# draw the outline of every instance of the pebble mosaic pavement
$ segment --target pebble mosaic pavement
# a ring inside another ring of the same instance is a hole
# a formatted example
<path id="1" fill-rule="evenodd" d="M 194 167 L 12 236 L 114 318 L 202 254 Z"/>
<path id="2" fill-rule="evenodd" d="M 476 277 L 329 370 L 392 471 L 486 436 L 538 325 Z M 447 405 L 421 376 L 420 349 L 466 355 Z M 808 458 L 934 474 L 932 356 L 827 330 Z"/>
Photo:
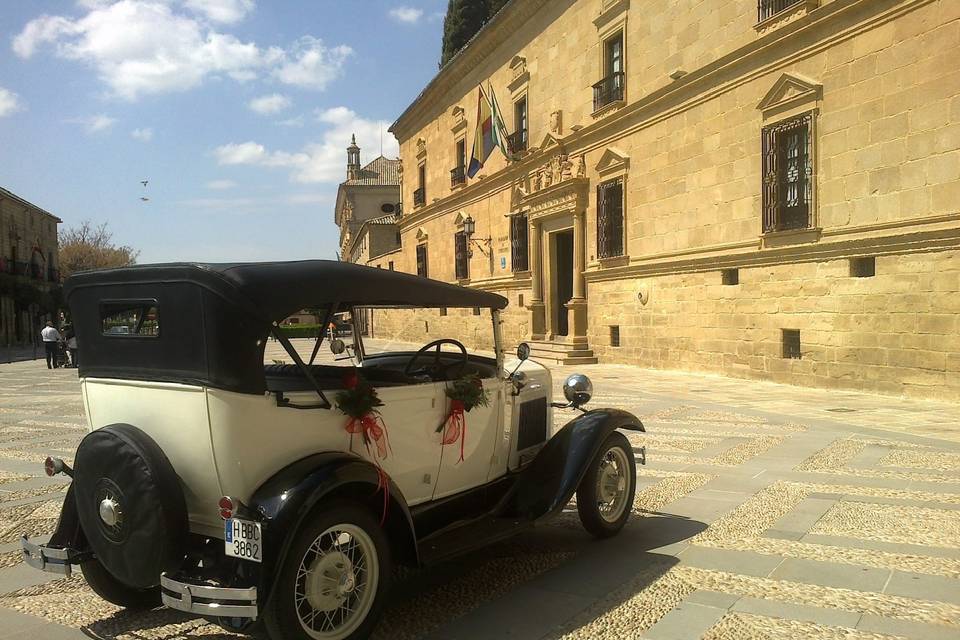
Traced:
<path id="1" fill-rule="evenodd" d="M 522 638 L 549 640 L 645 638 L 649 640 L 815 638 L 857 640 L 960 637 L 960 407 L 849 393 L 830 394 L 757 383 L 612 366 L 582 367 L 595 382 L 594 406 L 621 406 L 641 416 L 649 434 L 629 434 L 635 447 L 646 446 L 648 465 L 639 468 L 634 517 L 619 537 L 598 543 L 582 532 L 573 505 L 547 526 L 431 570 L 398 572 L 399 587 L 374 637 L 380 639 L 435 639 Z M 79 573 L 65 580 L 35 571 L 20 562 L 17 539 L 23 532 L 41 536 L 53 530 L 66 484 L 43 476 L 39 463 L 51 452 L 69 459 L 86 428 L 74 370 L 49 371 L 36 361 L 0 365 L 0 638 L 95 638 L 126 640 L 222 639 L 237 637 L 199 619 L 163 608 L 144 614 L 130 615 L 92 595 Z M 557 387 L 568 370 L 555 370 Z M 573 416 L 557 412 L 557 425 Z"/>

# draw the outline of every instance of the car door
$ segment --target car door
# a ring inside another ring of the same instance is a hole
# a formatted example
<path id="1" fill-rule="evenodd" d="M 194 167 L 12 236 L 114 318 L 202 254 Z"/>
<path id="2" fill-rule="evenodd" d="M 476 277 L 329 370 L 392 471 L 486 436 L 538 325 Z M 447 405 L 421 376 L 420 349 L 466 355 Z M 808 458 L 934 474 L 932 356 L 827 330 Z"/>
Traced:
<path id="1" fill-rule="evenodd" d="M 465 428 L 461 439 L 446 445 L 440 444 L 440 464 L 438 481 L 434 493 L 434 499 L 440 498 L 461 492 L 486 483 L 489 479 L 499 441 L 503 436 L 501 427 L 503 418 L 503 383 L 498 377 L 483 379 L 483 385 L 489 396 L 488 406 L 477 406 L 464 414 Z M 449 415 L 450 403 L 445 393 L 445 385 L 440 385 L 439 397 L 444 408 L 444 415 Z M 440 434 L 436 434 L 435 442 L 441 443 Z"/>

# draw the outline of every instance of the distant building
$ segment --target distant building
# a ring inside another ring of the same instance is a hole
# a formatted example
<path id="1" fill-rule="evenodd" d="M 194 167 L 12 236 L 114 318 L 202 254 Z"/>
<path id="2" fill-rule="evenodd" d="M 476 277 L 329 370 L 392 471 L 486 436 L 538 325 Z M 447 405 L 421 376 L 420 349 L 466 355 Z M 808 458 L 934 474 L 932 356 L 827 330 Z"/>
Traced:
<path id="1" fill-rule="evenodd" d="M 400 248 L 398 226 L 400 199 L 400 161 L 380 156 L 361 168 L 360 162 L 360 148 L 356 145 L 355 136 L 347 150 L 347 179 L 339 185 L 335 209 L 335 221 L 340 230 L 340 252 L 341 260 L 362 264 L 368 264 Z"/>
<path id="2" fill-rule="evenodd" d="M 62 222 L 59 218 L 0 186 L 0 347 L 31 344 L 37 337 L 44 322 L 54 318 L 58 298 L 56 294 L 60 284 L 57 225 Z"/>

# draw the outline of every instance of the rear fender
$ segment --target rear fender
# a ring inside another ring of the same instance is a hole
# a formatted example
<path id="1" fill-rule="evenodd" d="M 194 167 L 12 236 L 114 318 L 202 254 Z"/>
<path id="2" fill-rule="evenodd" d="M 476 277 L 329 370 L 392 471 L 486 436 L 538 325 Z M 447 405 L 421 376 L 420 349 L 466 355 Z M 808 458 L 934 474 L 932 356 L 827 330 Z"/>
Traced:
<path id="1" fill-rule="evenodd" d="M 609 435 L 617 429 L 645 431 L 641 421 L 629 412 L 616 409 L 596 409 L 580 415 L 569 422 L 547 442 L 534 459 L 520 474 L 509 505 L 513 515 L 530 520 L 537 520 L 554 514 L 567 504 L 574 494 L 588 467 Z"/>
<path id="2" fill-rule="evenodd" d="M 291 464 L 266 481 L 253 495 L 250 506 L 263 524 L 263 578 L 258 597 L 261 602 L 266 602 L 296 535 L 315 507 L 322 503 L 340 499 L 348 499 L 366 504 L 380 517 L 383 507 L 383 494 L 377 489 L 378 477 L 377 469 L 372 463 L 355 455 L 339 452 L 329 452 L 312 455 Z M 383 527 L 397 559 L 414 565 L 419 563 L 413 521 L 406 501 L 397 486 L 390 480 L 387 512 Z"/>

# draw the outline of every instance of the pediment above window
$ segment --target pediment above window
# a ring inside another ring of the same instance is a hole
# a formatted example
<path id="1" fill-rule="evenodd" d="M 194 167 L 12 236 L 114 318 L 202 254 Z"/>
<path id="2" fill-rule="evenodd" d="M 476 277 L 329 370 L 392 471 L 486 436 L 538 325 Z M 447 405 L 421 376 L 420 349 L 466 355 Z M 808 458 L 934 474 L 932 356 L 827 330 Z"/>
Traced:
<path id="1" fill-rule="evenodd" d="M 456 104 L 451 111 L 452 122 L 451 131 L 455 133 L 462 129 L 466 128 L 467 124 L 465 117 L 465 110 L 460 106 Z"/>
<path id="2" fill-rule="evenodd" d="M 626 173 L 628 171 L 630 159 L 628 155 L 614 147 L 609 147 L 604 152 L 594 168 L 601 177 L 608 176 L 612 174 Z"/>
<path id="3" fill-rule="evenodd" d="M 529 73 L 527 69 L 527 65 L 526 58 L 520 55 L 516 55 L 511 61 L 509 65 L 511 72 L 511 80 L 508 85 L 509 90 L 515 93 L 529 82 Z"/>
<path id="4" fill-rule="evenodd" d="M 463 227 L 464 221 L 468 216 L 465 212 L 461 211 L 457 213 L 457 214 L 454 220 L 455 227 Z"/>
<path id="5" fill-rule="evenodd" d="M 562 140 L 551 133 L 547 133 L 542 140 L 538 147 L 539 151 L 546 151 L 556 149 L 563 151 L 563 144 Z"/>
<path id="6" fill-rule="evenodd" d="M 428 235 L 422 227 L 418 228 L 415 237 L 418 242 L 424 242 L 428 240 Z"/>
<path id="7" fill-rule="evenodd" d="M 426 154 L 426 141 L 422 138 L 418 138 L 416 143 L 417 155 L 418 159 L 423 158 Z"/>
<path id="8" fill-rule="evenodd" d="M 612 21 L 624 15 L 630 7 L 630 0 L 602 0 L 601 5 L 601 12 L 593 21 L 597 29 L 603 29 Z"/>
<path id="9" fill-rule="evenodd" d="M 774 84 L 761 101 L 757 107 L 765 116 L 781 113 L 787 110 L 816 103 L 822 96 L 822 85 L 797 74 L 784 73 Z"/>

